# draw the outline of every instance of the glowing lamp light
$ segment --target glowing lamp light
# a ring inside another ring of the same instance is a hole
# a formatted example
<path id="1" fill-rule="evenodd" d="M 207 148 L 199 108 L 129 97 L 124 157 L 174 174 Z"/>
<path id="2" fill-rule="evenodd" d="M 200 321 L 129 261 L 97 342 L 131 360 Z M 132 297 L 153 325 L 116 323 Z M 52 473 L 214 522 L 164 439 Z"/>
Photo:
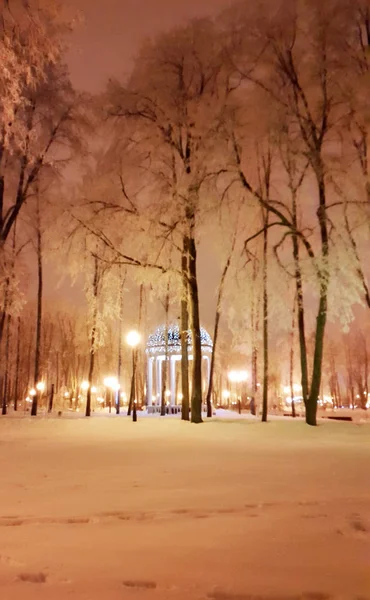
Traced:
<path id="1" fill-rule="evenodd" d="M 228 377 L 231 382 L 240 383 L 246 381 L 248 378 L 248 373 L 249 372 L 241 370 L 243 371 L 231 371 L 228 373 Z"/>
<path id="2" fill-rule="evenodd" d="M 230 398 L 230 391 L 228 390 L 223 390 L 222 395 L 223 399 L 227 400 L 228 399 Z"/>
<path id="3" fill-rule="evenodd" d="M 64 397 L 67 398 L 70 396 L 69 392 L 68 391 L 64 393 Z"/>
<path id="4" fill-rule="evenodd" d="M 91 391 L 92 393 L 96 393 L 97 391 L 97 389 L 94 385 L 92 388 L 91 386 Z"/>
<path id="5" fill-rule="evenodd" d="M 140 342 L 141 338 L 140 334 L 136 331 L 130 331 L 127 335 L 126 337 L 126 341 L 129 346 L 133 348 L 135 348 Z"/>
<path id="6" fill-rule="evenodd" d="M 177 400 L 182 400 L 183 398 L 183 394 L 182 393 L 178 393 L 177 398 L 179 399 Z"/>
<path id="7" fill-rule="evenodd" d="M 83 391 L 87 391 L 89 389 L 90 385 L 91 384 L 87 381 L 83 381 L 81 384 L 81 388 Z"/>
<path id="8" fill-rule="evenodd" d="M 104 378 L 104 385 L 107 387 L 113 389 L 111 390 L 115 390 L 119 389 L 120 386 L 118 382 L 116 377 L 110 377 L 112 376 Z"/>
<path id="9" fill-rule="evenodd" d="M 40 381 L 36 385 L 36 389 L 41 392 L 43 392 L 45 389 L 45 383 Z"/>
<path id="10" fill-rule="evenodd" d="M 36 389 L 32 388 L 29 392 L 29 396 L 36 396 Z"/>
<path id="11" fill-rule="evenodd" d="M 168 389 L 165 393 L 166 397 L 170 397 L 171 395 L 171 393 Z"/>

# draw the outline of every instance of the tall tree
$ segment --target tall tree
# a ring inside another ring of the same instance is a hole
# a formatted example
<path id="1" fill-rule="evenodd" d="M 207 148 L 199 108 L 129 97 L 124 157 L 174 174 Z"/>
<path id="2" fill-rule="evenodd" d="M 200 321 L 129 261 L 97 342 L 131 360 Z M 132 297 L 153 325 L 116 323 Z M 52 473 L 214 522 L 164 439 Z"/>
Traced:
<path id="1" fill-rule="evenodd" d="M 37 303 L 36 326 L 35 354 L 34 371 L 34 385 L 35 393 L 32 400 L 31 416 L 36 416 L 37 414 L 39 395 L 38 383 L 40 382 L 41 368 L 41 344 L 42 322 L 43 285 L 43 254 L 42 229 L 40 207 L 40 198 L 39 191 L 37 188 L 36 197 L 36 245 L 37 267 L 37 279 L 38 283 L 37 292 Z"/>
<path id="2" fill-rule="evenodd" d="M 206 179 L 217 170 L 216 161 L 209 161 L 209 150 L 213 147 L 219 121 L 225 106 L 225 96 L 227 92 L 227 79 L 223 75 L 220 42 L 211 21 L 203 20 L 158 38 L 155 43 L 146 45 L 140 55 L 131 78 L 126 87 L 113 83 L 108 91 L 110 114 L 118 119 L 133 120 L 140 128 L 142 141 L 150 139 L 150 172 L 156 173 L 158 181 L 171 181 L 166 207 L 168 215 L 165 220 L 169 229 L 178 229 L 187 245 L 187 268 L 190 327 L 192 332 L 193 354 L 191 412 L 191 421 L 202 422 L 202 398 L 200 325 L 197 268 L 197 230 L 202 198 L 202 187 Z"/>
<path id="3" fill-rule="evenodd" d="M 237 71 L 243 80 L 247 80 L 275 109 L 277 118 L 295 132 L 295 144 L 299 140 L 299 152 L 302 160 L 307 159 L 310 177 L 316 188 L 316 207 L 311 216 L 316 220 L 318 244 L 312 243 L 302 229 L 298 230 L 284 199 L 264 199 L 244 165 L 242 143 L 237 136 L 233 136 L 235 160 L 241 183 L 271 215 L 270 227 L 280 227 L 287 230 L 288 235 L 295 234 L 313 262 L 316 271 L 318 294 L 313 364 L 308 394 L 305 400 L 306 408 L 306 423 L 316 425 L 317 400 L 320 392 L 325 331 L 328 309 L 328 293 L 330 278 L 330 221 L 328 211 L 329 177 L 330 172 L 327 151 L 331 132 L 338 114 L 338 89 L 335 82 L 339 75 L 338 50 L 339 29 L 344 34 L 343 11 L 338 11 L 339 4 L 335 2 L 323 5 L 316 1 L 309 7 L 296 2 L 286 2 L 283 9 L 275 12 L 272 19 L 261 19 L 258 29 L 261 41 L 259 45 L 255 37 L 256 50 L 253 55 L 249 46 L 247 59 L 241 59 Z"/>

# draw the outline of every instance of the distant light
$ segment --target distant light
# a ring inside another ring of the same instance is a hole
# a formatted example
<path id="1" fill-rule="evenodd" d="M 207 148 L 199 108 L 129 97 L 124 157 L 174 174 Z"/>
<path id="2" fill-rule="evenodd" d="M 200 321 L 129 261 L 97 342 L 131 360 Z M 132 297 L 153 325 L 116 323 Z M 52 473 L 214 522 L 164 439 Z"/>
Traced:
<path id="1" fill-rule="evenodd" d="M 326 403 L 333 404 L 333 400 L 331 396 L 324 395 L 323 398 L 324 403 Z"/>
<path id="2" fill-rule="evenodd" d="M 228 374 L 229 381 L 233 382 L 238 383 L 246 381 L 248 378 L 248 372 L 246 371 L 230 371 Z"/>
<path id="3" fill-rule="evenodd" d="M 182 393 L 178 393 L 177 398 L 179 399 L 177 400 L 182 400 L 183 398 L 183 394 Z"/>
<path id="4" fill-rule="evenodd" d="M 126 339 L 127 344 L 133 348 L 134 348 L 140 343 L 141 337 L 139 333 L 137 331 L 133 330 L 134 331 L 131 331 L 127 334 Z"/>
<path id="5" fill-rule="evenodd" d="M 301 392 L 301 385 L 297 383 L 294 383 L 293 386 L 293 392 Z M 291 386 L 289 385 L 287 385 L 283 387 L 283 390 L 285 394 L 291 394 Z"/>
<path id="6" fill-rule="evenodd" d="M 165 393 L 166 396 L 169 397 L 171 396 L 171 393 L 168 389 Z"/>
<path id="7" fill-rule="evenodd" d="M 69 392 L 68 391 L 64 393 L 64 397 L 67 398 L 70 396 Z"/>
<path id="8" fill-rule="evenodd" d="M 91 391 L 92 393 L 96 393 L 97 391 L 97 389 L 94 385 L 92 388 L 91 386 Z"/>
<path id="9" fill-rule="evenodd" d="M 116 390 L 120 388 L 120 385 L 119 385 L 116 377 L 113 377 L 112 376 L 104 378 L 104 385 L 114 390 Z"/>
<path id="10" fill-rule="evenodd" d="M 36 396 L 36 392 L 37 393 L 35 389 L 33 388 L 29 391 L 29 395 L 32 396 Z"/>
<path id="11" fill-rule="evenodd" d="M 39 391 L 43 392 L 45 389 L 45 383 L 41 381 L 36 384 L 36 389 Z"/>
<path id="12" fill-rule="evenodd" d="M 222 395 L 223 398 L 225 399 L 229 399 L 230 397 L 230 391 L 228 390 L 223 390 Z"/>
<path id="13" fill-rule="evenodd" d="M 83 381 L 81 384 L 81 388 L 83 391 L 87 391 L 89 389 L 90 385 L 91 384 L 87 381 Z"/>

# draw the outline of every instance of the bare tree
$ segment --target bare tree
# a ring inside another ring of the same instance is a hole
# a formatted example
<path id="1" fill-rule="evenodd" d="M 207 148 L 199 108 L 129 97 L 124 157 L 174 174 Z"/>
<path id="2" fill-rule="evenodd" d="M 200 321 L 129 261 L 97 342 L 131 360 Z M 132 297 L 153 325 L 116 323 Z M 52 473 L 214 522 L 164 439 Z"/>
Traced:
<path id="1" fill-rule="evenodd" d="M 171 33 L 160 38 L 153 44 L 144 48 L 126 88 L 114 83 L 108 91 L 110 102 L 109 113 L 117 119 L 133 120 L 140 128 L 142 139 L 151 140 L 151 146 L 148 150 L 150 171 L 161 181 L 172 182 L 168 186 L 168 199 L 165 206 L 169 215 L 164 220 L 169 231 L 178 230 L 183 239 L 186 259 L 181 264 L 188 281 L 188 295 L 190 323 L 192 334 L 193 352 L 191 418 L 193 422 L 202 422 L 201 350 L 197 266 L 197 224 L 201 205 L 202 187 L 205 181 L 215 170 L 215 165 L 209 163 L 207 153 L 213 144 L 224 105 L 226 82 L 222 75 L 221 47 L 211 21 L 199 21 L 177 32 L 176 37 Z"/>

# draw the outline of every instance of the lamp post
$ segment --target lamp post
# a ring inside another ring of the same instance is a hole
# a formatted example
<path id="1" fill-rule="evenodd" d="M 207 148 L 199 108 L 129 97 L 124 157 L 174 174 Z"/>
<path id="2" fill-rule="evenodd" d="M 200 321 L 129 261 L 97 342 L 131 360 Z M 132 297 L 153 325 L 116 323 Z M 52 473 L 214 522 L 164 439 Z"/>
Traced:
<path id="1" fill-rule="evenodd" d="M 133 423 L 137 421 L 136 401 L 135 394 L 136 396 L 135 384 L 136 374 L 137 352 L 137 347 L 140 342 L 141 338 L 140 334 L 136 331 L 130 331 L 126 337 L 126 341 L 128 345 L 132 348 L 132 373 L 131 388 L 129 405 L 128 410 L 128 417 L 130 414 L 130 410 L 132 406 L 132 417 Z"/>

